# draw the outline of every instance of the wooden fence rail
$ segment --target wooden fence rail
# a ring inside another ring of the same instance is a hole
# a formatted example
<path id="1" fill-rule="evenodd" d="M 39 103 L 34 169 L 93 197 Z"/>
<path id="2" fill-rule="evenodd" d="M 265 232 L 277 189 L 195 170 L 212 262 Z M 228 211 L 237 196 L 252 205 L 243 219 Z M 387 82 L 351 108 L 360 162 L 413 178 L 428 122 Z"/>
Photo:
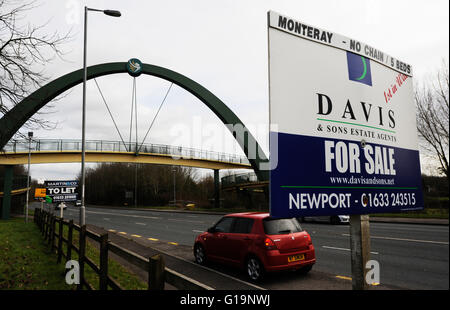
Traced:
<path id="1" fill-rule="evenodd" d="M 56 251 L 57 255 L 57 262 L 60 263 L 63 257 L 68 261 L 72 259 L 72 253 L 76 252 L 78 256 L 79 269 L 80 273 L 78 289 L 94 289 L 93 285 L 86 280 L 84 269 L 86 265 L 92 269 L 99 277 L 99 290 L 106 290 L 110 288 L 114 290 L 119 290 L 123 289 L 118 282 L 108 274 L 108 256 L 110 251 L 115 254 L 148 273 L 148 290 L 163 290 L 166 282 L 177 288 L 183 290 L 209 290 L 211 288 L 201 283 L 165 267 L 164 257 L 160 254 L 147 258 L 143 257 L 120 246 L 108 240 L 108 233 L 100 234 L 87 230 L 85 225 L 81 227 L 72 220 L 68 221 L 54 215 L 49 212 L 36 208 L 34 214 L 34 221 L 39 228 L 45 240 L 50 245 L 52 252 Z M 98 243 L 100 254 L 99 265 L 86 256 L 86 237 Z M 79 232 L 78 246 L 74 242 L 73 231 L 75 230 Z M 64 226 L 68 227 L 67 239 L 64 236 Z M 65 254 L 63 244 L 68 245 Z M 56 225 L 58 222 L 58 231 L 56 231 Z"/>

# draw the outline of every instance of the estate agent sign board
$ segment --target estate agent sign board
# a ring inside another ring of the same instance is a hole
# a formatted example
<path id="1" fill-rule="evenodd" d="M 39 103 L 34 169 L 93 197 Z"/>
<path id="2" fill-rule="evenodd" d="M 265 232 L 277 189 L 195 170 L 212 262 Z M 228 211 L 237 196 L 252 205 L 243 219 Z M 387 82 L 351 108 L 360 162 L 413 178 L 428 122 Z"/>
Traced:
<path id="1" fill-rule="evenodd" d="M 413 96 L 412 67 L 405 63 L 373 47 L 356 40 L 300 22 L 274 12 L 268 12 L 270 122 L 278 129 L 270 132 L 270 156 L 277 156 L 277 164 L 270 174 L 271 216 L 278 217 L 381 213 L 423 209 L 423 202 L 415 111 Z"/>

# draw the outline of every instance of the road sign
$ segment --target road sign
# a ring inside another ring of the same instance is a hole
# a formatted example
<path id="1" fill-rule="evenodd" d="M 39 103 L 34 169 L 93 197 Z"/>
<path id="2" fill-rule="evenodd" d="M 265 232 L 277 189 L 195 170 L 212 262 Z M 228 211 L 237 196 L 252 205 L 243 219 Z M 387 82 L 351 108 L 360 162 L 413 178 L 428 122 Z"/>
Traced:
<path id="1" fill-rule="evenodd" d="M 45 181 L 46 190 L 46 194 L 52 199 L 52 202 L 60 202 L 77 201 L 77 195 L 78 181 L 74 180 L 69 181 Z"/>
<path id="2" fill-rule="evenodd" d="M 46 188 L 36 188 L 35 191 L 35 198 L 45 198 L 46 194 Z"/>
<path id="3" fill-rule="evenodd" d="M 276 125 L 277 131 L 270 131 L 270 155 L 277 156 L 278 164 L 270 173 L 270 211 L 272 216 L 277 217 L 383 213 L 423 209 L 423 202 L 416 122 L 413 95 L 412 66 L 366 44 L 295 20 L 274 12 L 268 13 L 270 123 Z"/>

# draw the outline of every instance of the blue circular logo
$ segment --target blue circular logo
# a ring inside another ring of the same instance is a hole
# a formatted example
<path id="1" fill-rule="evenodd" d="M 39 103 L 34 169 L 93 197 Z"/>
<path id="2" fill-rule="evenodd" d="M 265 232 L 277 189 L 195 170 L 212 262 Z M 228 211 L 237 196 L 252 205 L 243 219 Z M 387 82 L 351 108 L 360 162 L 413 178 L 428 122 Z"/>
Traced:
<path id="1" fill-rule="evenodd" d="M 128 72 L 131 76 L 136 77 L 140 75 L 142 71 L 143 65 L 142 67 L 142 63 L 139 59 L 135 58 L 131 58 L 133 59 L 128 60 L 126 67 Z"/>

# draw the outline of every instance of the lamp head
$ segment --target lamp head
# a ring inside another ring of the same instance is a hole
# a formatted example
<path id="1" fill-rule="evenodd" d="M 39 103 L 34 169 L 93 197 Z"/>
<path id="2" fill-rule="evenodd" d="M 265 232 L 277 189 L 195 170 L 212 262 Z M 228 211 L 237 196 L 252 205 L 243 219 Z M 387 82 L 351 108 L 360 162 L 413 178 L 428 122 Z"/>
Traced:
<path id="1" fill-rule="evenodd" d="M 106 15 L 116 17 L 120 17 L 121 15 L 120 11 L 112 10 L 105 10 L 102 12 Z"/>

